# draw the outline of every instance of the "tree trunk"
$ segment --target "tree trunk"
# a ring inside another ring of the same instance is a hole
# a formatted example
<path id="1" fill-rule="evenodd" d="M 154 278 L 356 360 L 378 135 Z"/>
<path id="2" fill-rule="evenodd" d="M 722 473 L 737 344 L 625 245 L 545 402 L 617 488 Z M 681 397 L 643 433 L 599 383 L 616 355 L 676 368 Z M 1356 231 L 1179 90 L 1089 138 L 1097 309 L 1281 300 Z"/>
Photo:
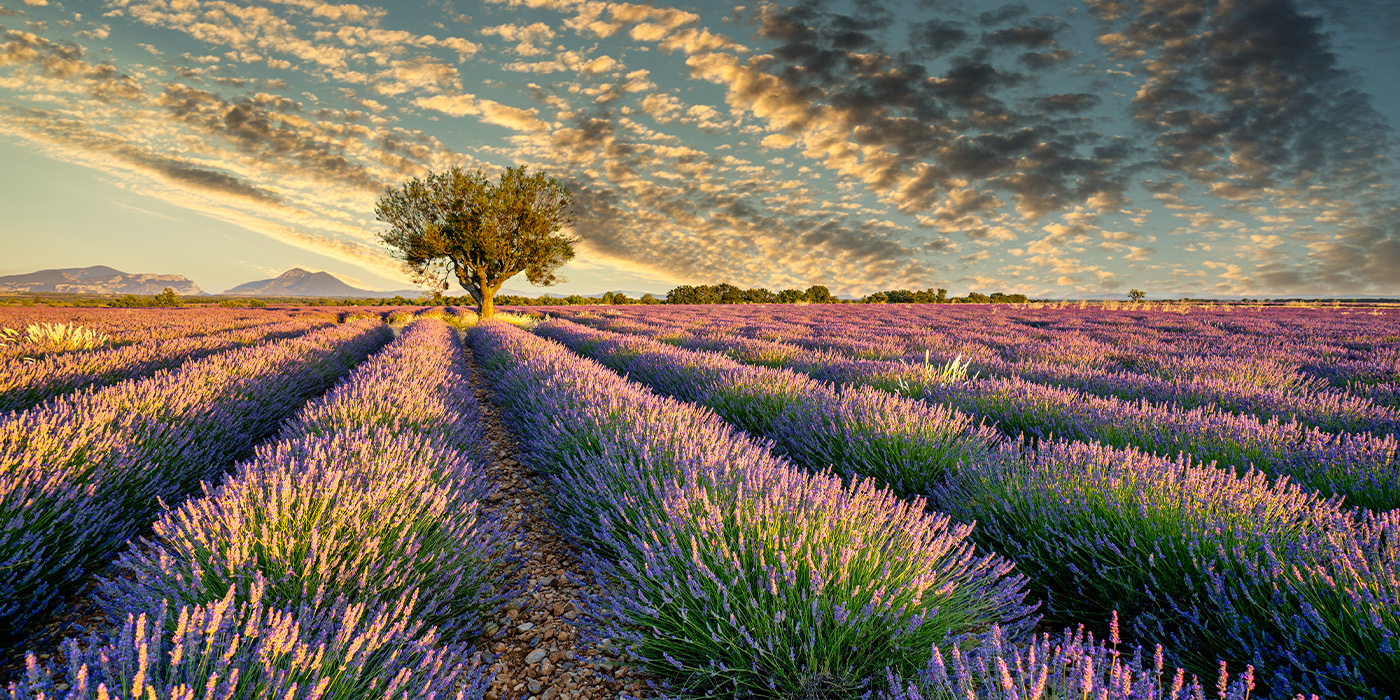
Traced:
<path id="1" fill-rule="evenodd" d="M 478 316 L 483 319 L 488 318 L 494 315 L 494 295 L 495 291 L 487 280 L 485 271 L 478 272 L 477 286 L 480 291 L 478 298 Z"/>
<path id="2" fill-rule="evenodd" d="M 484 318 L 486 314 L 481 313 L 483 306 L 483 292 L 474 279 L 468 274 L 469 270 L 462 267 L 455 267 L 455 271 L 460 285 L 468 292 L 477 303 L 479 311 L 478 316 Z"/>

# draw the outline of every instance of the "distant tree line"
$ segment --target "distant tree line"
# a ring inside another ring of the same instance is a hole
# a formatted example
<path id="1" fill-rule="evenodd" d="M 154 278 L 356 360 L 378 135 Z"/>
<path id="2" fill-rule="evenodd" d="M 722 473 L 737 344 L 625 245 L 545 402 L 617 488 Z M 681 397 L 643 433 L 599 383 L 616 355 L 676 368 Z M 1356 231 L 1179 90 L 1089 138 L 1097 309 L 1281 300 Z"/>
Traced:
<path id="1" fill-rule="evenodd" d="M 988 295 L 973 291 L 964 297 L 949 297 L 946 289 L 932 288 L 923 291 L 893 290 L 876 292 L 857 300 L 843 300 L 832 295 L 826 286 L 816 285 L 805 290 L 787 289 L 775 293 L 763 288 L 742 289 L 734 285 L 723 283 L 715 285 L 680 286 L 668 291 L 665 302 L 673 304 L 708 304 L 801 303 L 816 304 L 839 303 L 909 303 L 930 304 L 953 303 L 1023 303 L 1029 301 L 1024 294 L 1006 294 L 999 292 Z"/>
<path id="2" fill-rule="evenodd" d="M 1023 303 L 1030 300 L 1024 295 L 997 292 L 990 295 L 974 292 L 962 297 L 949 297 L 946 289 L 931 288 L 923 291 L 895 290 L 876 292 L 859 299 L 839 299 L 826 286 L 814 285 L 805 290 L 787 289 L 776 292 L 761 287 L 745 289 L 729 283 L 711 285 L 683 285 L 672 288 L 661 299 L 647 293 L 636 299 L 620 292 L 608 292 L 598 297 L 584 297 L 579 295 L 530 297 L 518 295 L 497 295 L 497 304 L 516 306 L 567 306 L 590 305 L 667 304 L 797 304 L 898 303 L 939 304 L 946 303 Z M 451 305 L 471 303 L 469 298 L 439 297 L 428 303 Z"/>
<path id="3" fill-rule="evenodd" d="M 727 282 L 714 285 L 684 285 L 673 288 L 666 295 L 666 302 L 670 304 L 725 304 L 788 303 L 841 303 L 825 286 L 817 285 L 810 287 L 805 291 L 794 289 L 783 290 L 776 293 L 764 288 L 742 289 Z"/>
<path id="4" fill-rule="evenodd" d="M 633 298 L 621 292 L 608 291 L 599 297 L 586 297 L 576 294 L 559 297 L 550 296 L 532 297 L 517 295 L 496 295 L 497 304 L 521 306 L 525 305 L 536 306 L 614 305 L 623 305 L 642 304 L 647 305 L 665 303 L 650 293 L 643 294 L 640 298 Z"/>
<path id="5" fill-rule="evenodd" d="M 947 289 L 931 289 L 923 291 L 895 290 L 876 292 L 861 299 L 861 303 L 910 303 L 929 304 L 958 303 L 1025 303 L 1031 300 L 1025 294 L 1007 294 L 1000 292 L 995 292 L 989 295 L 978 292 L 969 292 L 965 297 L 947 297 Z"/>

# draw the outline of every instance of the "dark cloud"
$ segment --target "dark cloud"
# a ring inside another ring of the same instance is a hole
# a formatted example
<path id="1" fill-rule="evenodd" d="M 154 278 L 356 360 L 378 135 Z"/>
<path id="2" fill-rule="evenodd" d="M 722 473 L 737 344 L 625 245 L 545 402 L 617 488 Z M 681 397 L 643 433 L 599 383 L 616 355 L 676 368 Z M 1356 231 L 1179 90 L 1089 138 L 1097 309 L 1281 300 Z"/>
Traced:
<path id="1" fill-rule="evenodd" d="M 914 23 L 910 28 L 909 41 L 912 50 L 921 58 L 934 58 L 946 54 L 963 45 L 971 38 L 971 34 L 962 28 L 960 24 L 936 19 L 924 22 Z"/>
<path id="2" fill-rule="evenodd" d="M 1351 292 L 1393 277 L 1397 268 L 1390 264 L 1400 234 L 1393 221 L 1394 205 L 1377 198 L 1377 188 L 1393 171 L 1391 130 L 1351 72 L 1340 64 L 1325 16 L 1308 12 L 1295 0 L 1196 0 L 1167 4 L 1122 1 L 1092 3 L 1117 58 L 1139 61 L 1146 81 L 1133 100 L 1134 119 L 1154 141 L 1156 166 L 1195 183 L 1206 193 L 1239 205 L 1264 203 L 1278 191 L 1292 192 L 1315 211 L 1325 210 L 1342 233 L 1310 242 L 1306 259 L 1294 263 L 1317 288 Z M 1281 270 L 1261 266 L 1257 276 L 1265 284 L 1284 285 L 1295 279 Z"/>
<path id="3" fill-rule="evenodd" d="M 784 10 L 768 10 L 760 16 L 759 35 L 779 42 L 770 61 L 757 66 L 776 78 L 811 111 L 826 108 L 825 116 L 838 118 L 858 145 L 875 147 L 892 156 L 880 161 L 879 169 L 862 177 L 872 190 L 889 193 L 903 213 L 931 212 L 960 181 L 1012 194 L 1020 212 L 1035 217 L 1078 204 L 1100 193 L 1119 199 L 1126 180 L 1114 171 L 1126 165 L 1113 160 L 1118 150 L 1096 155 L 1088 151 L 1100 135 L 1077 127 L 1063 116 L 1087 110 L 1098 103 L 1094 95 L 1034 95 L 1036 78 L 995 55 L 994 48 L 1044 48 L 1040 64 L 1054 64 L 1069 56 L 1056 47 L 1056 36 L 1066 25 L 1050 18 L 1025 19 L 1015 26 L 984 32 L 977 44 L 962 26 L 939 18 L 914 24 L 908 33 L 909 51 L 846 50 L 849 17 L 827 9 L 833 3 L 809 2 Z M 1029 11 L 1017 3 L 981 15 L 978 23 L 991 26 L 1022 19 Z M 934 74 L 925 61 L 961 48 L 960 53 L 941 59 L 943 68 Z M 880 45 L 872 39 L 861 46 Z"/>
<path id="4" fill-rule="evenodd" d="M 855 279 L 879 279 L 896 286 L 930 282 L 932 273 L 917 260 L 920 253 L 874 222 L 860 220 L 839 211 L 816 211 L 792 205 L 794 182 L 782 183 L 769 170 L 726 180 L 719 178 L 754 166 L 690 149 L 678 149 L 647 143 L 625 127 L 604 107 L 595 107 L 572 115 L 550 138 L 548 150 L 540 154 L 574 172 L 600 170 L 604 177 L 573 177 L 565 183 L 575 194 L 579 221 L 575 228 L 585 240 L 584 250 L 666 273 L 678 279 L 711 282 L 725 280 L 742 286 L 783 284 L 791 279 L 845 286 Z M 684 174 L 682 178 L 655 178 L 657 172 Z"/>
<path id="5" fill-rule="evenodd" d="M 1035 98 L 1029 102 L 1036 109 L 1051 113 L 1076 113 L 1086 111 L 1100 105 L 1102 100 L 1099 96 L 1088 93 L 1068 93 Z"/>
<path id="6" fill-rule="evenodd" d="M 1056 35 L 1068 25 L 1046 18 L 1040 18 L 1029 24 L 1002 29 L 984 34 L 982 41 L 987 46 L 994 48 L 1013 48 L 1042 49 L 1056 47 Z"/>
<path id="7" fill-rule="evenodd" d="M 1024 3 L 1013 3 L 979 14 L 977 20 L 981 26 L 992 26 L 1024 16 L 1029 13 L 1029 9 Z"/>
<path id="8" fill-rule="evenodd" d="M 1400 51 L 1400 47 L 1394 40 L 1400 33 L 1400 15 L 1393 0 L 1349 0 L 1343 3 L 1332 0 L 1300 0 L 1300 10 L 1307 13 L 1319 15 L 1325 18 L 1329 26 L 1345 28 L 1351 34 L 1366 38 L 1373 42 L 1367 48 L 1393 53 Z"/>
<path id="9" fill-rule="evenodd" d="M 287 115 L 300 111 L 300 104 L 282 97 L 246 97 L 230 102 L 214 93 L 173 82 L 166 85 L 156 102 L 179 121 L 203 133 L 221 138 L 242 153 L 260 160 L 277 169 L 296 167 L 298 172 L 309 179 L 373 191 L 382 190 L 386 184 L 343 153 L 344 143 L 321 136 L 302 119 L 288 119 Z"/>
<path id="10" fill-rule="evenodd" d="M 129 162 L 141 165 L 171 181 L 205 191 L 232 196 L 266 204 L 282 204 L 281 199 L 268 191 L 245 182 L 230 174 L 198 167 L 160 154 L 148 153 L 133 153 L 128 155 Z"/>
<path id="11" fill-rule="evenodd" d="M 1350 73 L 1339 66 L 1321 17 L 1302 14 L 1293 0 L 1243 0 L 1226 4 L 1196 0 L 1165 8 L 1152 3 L 1112 3 L 1098 8 L 1115 33 L 1127 39 L 1115 49 L 1120 58 L 1141 57 L 1148 79 L 1132 104 L 1137 121 L 1156 135 L 1162 163 L 1203 183 L 1238 177 L 1257 187 L 1327 182 L 1330 186 L 1363 187 L 1377 180 L 1376 154 L 1388 149 L 1388 128 Z"/>
<path id="12" fill-rule="evenodd" d="M 1052 51 L 1040 52 L 1026 52 L 1018 56 L 1017 62 L 1024 67 L 1035 72 L 1045 71 L 1073 57 L 1073 52 L 1063 49 L 1057 49 Z"/>

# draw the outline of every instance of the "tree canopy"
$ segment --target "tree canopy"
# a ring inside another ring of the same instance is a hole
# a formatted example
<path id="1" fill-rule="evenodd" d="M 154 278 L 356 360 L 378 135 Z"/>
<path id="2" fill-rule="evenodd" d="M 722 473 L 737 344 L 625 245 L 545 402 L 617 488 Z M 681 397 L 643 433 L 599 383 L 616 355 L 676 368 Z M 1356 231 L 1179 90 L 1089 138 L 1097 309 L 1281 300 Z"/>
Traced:
<path id="1" fill-rule="evenodd" d="M 509 167 L 495 184 L 480 170 L 470 172 L 455 166 L 447 171 L 413 179 L 397 188 L 389 187 L 376 203 L 376 217 L 391 228 L 379 236 L 396 258 L 404 262 L 417 283 L 437 292 L 445 291 L 450 273 L 478 304 L 481 317 L 492 316 L 494 296 L 507 279 L 523 271 L 532 285 L 548 286 L 564 280 L 558 270 L 575 256 L 573 246 L 579 239 L 563 231 L 577 220 L 572 211 L 573 199 L 568 189 L 543 172 L 527 174 L 523 167 Z"/>

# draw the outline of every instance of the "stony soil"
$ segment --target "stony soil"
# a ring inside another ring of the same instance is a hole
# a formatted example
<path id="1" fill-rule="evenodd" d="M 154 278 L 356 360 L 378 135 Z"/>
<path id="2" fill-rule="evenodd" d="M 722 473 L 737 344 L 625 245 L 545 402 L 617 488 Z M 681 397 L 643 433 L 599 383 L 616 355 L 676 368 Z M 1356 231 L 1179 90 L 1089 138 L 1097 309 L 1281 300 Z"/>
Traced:
<path id="1" fill-rule="evenodd" d="M 487 471 L 500 489 L 492 496 L 492 506 L 500 509 L 508 524 L 521 523 L 521 539 L 515 546 L 520 550 L 533 553 L 524 566 L 531 592 L 509 603 L 502 619 L 506 631 L 486 648 L 499 656 L 492 669 L 498 674 L 486 697 L 490 700 L 600 700 L 616 698 L 622 693 L 645 698 L 645 679 L 611 653 L 583 643 L 574 624 L 580 615 L 576 603 L 581 591 L 581 565 L 547 518 L 539 480 L 519 460 L 516 444 L 490 401 L 490 394 L 473 360 L 473 381 L 494 458 Z"/>

